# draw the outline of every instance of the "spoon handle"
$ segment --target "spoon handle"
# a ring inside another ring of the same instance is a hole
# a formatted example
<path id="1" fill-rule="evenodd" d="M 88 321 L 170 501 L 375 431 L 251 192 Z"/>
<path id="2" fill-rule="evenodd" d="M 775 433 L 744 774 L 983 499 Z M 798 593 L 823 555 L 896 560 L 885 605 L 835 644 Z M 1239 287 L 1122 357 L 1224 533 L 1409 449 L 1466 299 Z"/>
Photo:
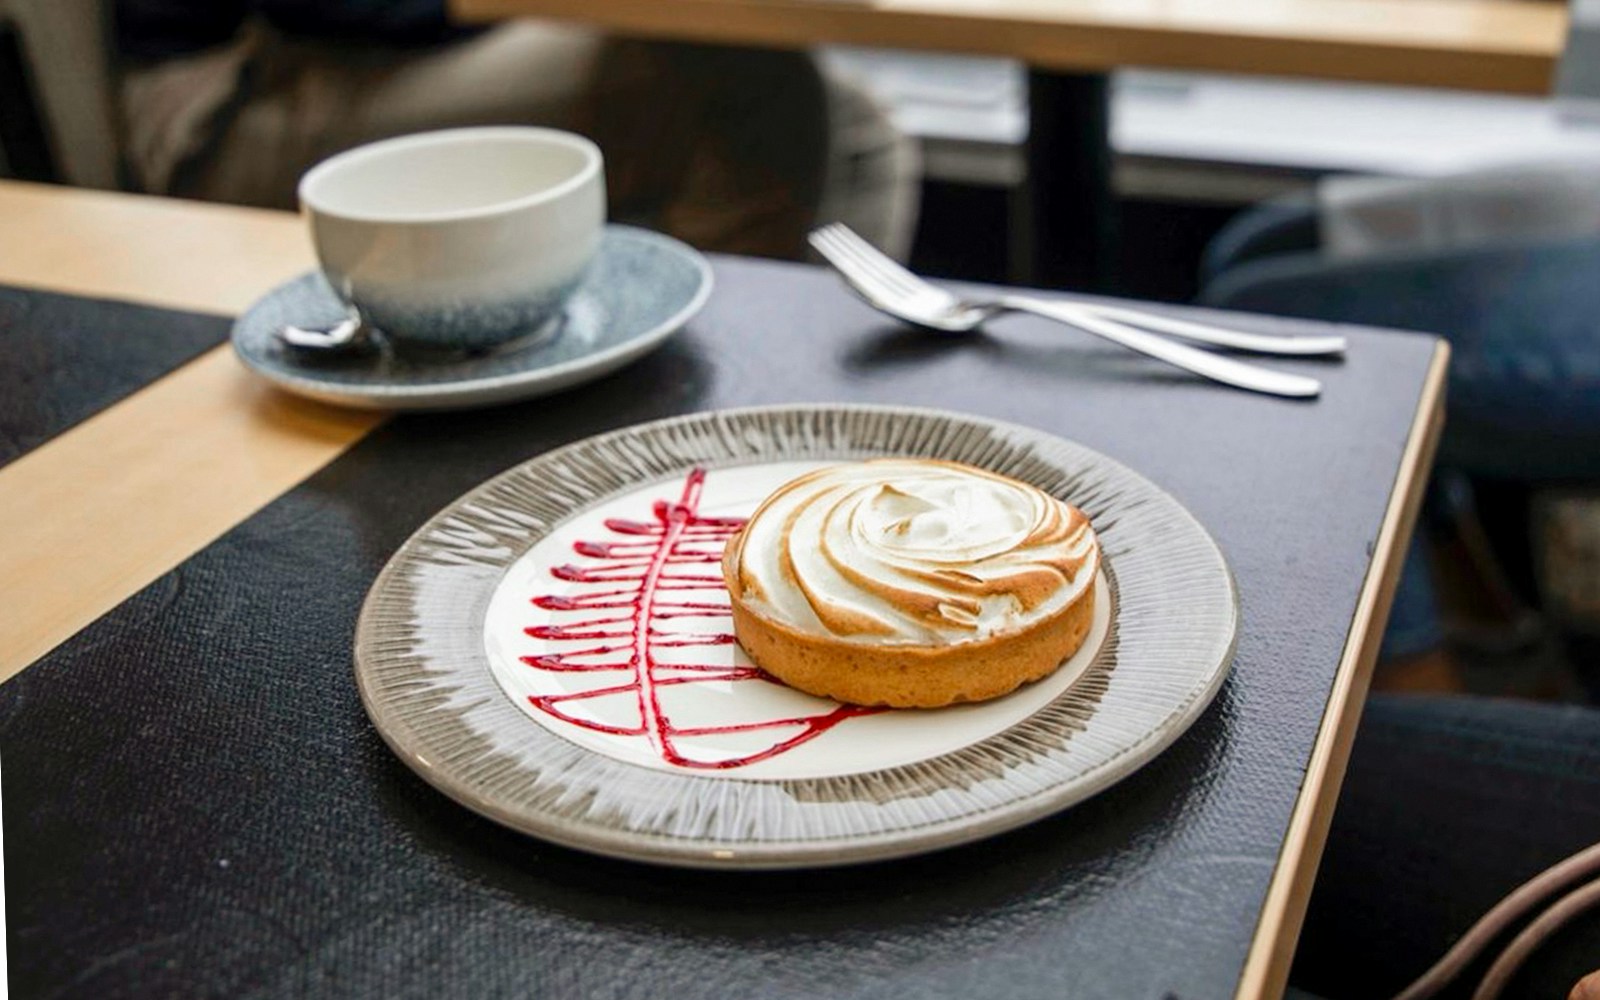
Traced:
<path id="1" fill-rule="evenodd" d="M 1316 397 L 1321 391 L 1321 383 L 1313 378 L 1266 369 L 1202 350 L 1143 331 L 1130 328 L 1078 306 L 1029 298 L 1025 296 L 1008 296 L 1001 301 L 1004 306 L 1058 321 L 1215 381 L 1236 387 L 1273 395 L 1300 398 Z"/>
<path id="2" fill-rule="evenodd" d="M 345 352 L 366 347 L 368 338 L 359 317 L 349 317 L 329 327 L 303 327 L 291 324 L 278 329 L 277 334 L 281 341 L 292 348 L 315 352 Z"/>

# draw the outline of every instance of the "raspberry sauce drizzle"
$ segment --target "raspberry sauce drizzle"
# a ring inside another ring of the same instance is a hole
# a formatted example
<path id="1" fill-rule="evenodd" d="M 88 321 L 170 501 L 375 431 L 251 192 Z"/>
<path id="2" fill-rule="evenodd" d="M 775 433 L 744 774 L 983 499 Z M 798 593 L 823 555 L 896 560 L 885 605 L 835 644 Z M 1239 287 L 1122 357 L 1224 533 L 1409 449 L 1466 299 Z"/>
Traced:
<path id="1" fill-rule="evenodd" d="M 666 763 L 687 768 L 729 770 L 772 758 L 810 741 L 847 719 L 881 710 L 842 705 L 820 714 L 712 726 L 676 727 L 663 709 L 659 693 L 665 688 L 714 681 L 779 683 L 757 668 L 701 663 L 660 662 L 658 650 L 728 645 L 737 641 L 731 631 L 669 632 L 657 627 L 660 622 L 682 618 L 724 619 L 730 610 L 718 565 L 726 542 L 744 525 L 744 518 L 704 517 L 698 511 L 706 473 L 698 467 L 689 473 L 678 501 L 656 500 L 651 521 L 607 518 L 605 528 L 623 540 L 574 542 L 574 553 L 588 562 L 552 567 L 554 579 L 596 588 L 576 594 L 534 596 L 532 604 L 549 611 L 590 613 L 581 619 L 528 627 L 525 634 L 542 641 L 582 646 L 520 658 L 529 667 L 555 673 L 597 673 L 630 671 L 631 681 L 561 694 L 529 696 L 532 706 L 554 718 L 586 730 L 621 736 L 645 736 Z M 678 738 L 771 731 L 782 737 L 764 749 L 740 757 L 699 761 L 679 750 Z M 614 725 L 577 717 L 560 706 L 632 693 L 640 715 L 637 726 Z M 676 595 L 697 590 L 722 600 L 698 600 Z M 694 572 L 691 567 L 713 567 L 712 573 Z"/>

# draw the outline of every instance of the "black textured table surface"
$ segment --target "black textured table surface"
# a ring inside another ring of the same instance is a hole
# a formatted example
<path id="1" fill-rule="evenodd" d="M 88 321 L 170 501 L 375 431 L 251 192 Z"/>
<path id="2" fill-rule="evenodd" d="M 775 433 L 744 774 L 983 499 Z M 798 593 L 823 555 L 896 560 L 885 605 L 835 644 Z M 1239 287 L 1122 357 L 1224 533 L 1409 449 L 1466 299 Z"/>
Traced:
<path id="1" fill-rule="evenodd" d="M 360 997 L 1006 997 L 1210 998 L 1234 993 L 1305 771 L 1435 345 L 1429 337 L 1354 331 L 1348 361 L 1293 364 L 1326 380 L 1323 399 L 1293 403 L 1216 387 L 1039 320 L 1003 320 L 987 338 L 944 340 L 890 326 L 813 268 L 718 259 L 718 288 L 705 312 L 663 350 L 603 381 L 540 401 L 488 411 L 398 419 L 0 688 L 5 864 L 12 987 L 15 997 L 296 996 Z M 506 832 L 435 793 L 388 752 L 362 712 L 351 678 L 350 637 L 365 591 L 391 552 L 435 510 L 487 477 L 555 445 L 626 424 L 704 408 L 811 400 L 898 403 L 949 408 L 1027 424 L 1085 443 L 1139 470 L 1185 503 L 1221 544 L 1237 577 L 1243 620 L 1233 673 L 1209 712 L 1155 763 L 1087 803 L 1007 836 L 918 858 L 850 869 L 745 875 L 667 870 L 587 856 Z M 1312 329 L 1312 324 L 1256 319 L 1260 331 Z"/>
<path id="2" fill-rule="evenodd" d="M 33 290 L 0 288 L 0 467 L 227 338 L 229 323 L 219 317 L 179 313 L 122 303 L 103 302 Z"/>

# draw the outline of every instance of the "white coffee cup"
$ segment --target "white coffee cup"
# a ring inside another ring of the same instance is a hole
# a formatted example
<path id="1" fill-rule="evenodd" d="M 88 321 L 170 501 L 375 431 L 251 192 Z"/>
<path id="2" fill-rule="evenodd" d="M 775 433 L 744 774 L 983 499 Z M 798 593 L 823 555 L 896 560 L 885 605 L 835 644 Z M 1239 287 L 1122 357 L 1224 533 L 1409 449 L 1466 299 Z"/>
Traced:
<path id="1" fill-rule="evenodd" d="M 580 281 L 599 245 L 605 218 L 604 175 L 599 147 L 581 136 L 546 128 L 510 126 L 453 129 L 388 139 L 341 152 L 312 168 L 299 183 L 299 199 L 309 219 L 316 252 L 327 280 L 371 324 L 397 344 L 449 350 L 479 350 L 541 331 L 555 318 Z"/>

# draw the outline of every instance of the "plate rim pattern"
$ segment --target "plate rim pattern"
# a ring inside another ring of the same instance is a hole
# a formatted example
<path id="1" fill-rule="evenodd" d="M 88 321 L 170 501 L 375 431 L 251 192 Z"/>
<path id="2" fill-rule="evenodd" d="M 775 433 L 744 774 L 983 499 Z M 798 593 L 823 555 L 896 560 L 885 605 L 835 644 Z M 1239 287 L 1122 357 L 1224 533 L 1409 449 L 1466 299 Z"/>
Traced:
<path id="1" fill-rule="evenodd" d="M 437 789 L 466 807 L 521 832 L 592 853 L 695 868 L 776 868 L 847 864 L 919 853 L 987 837 L 1070 807 L 1134 772 L 1176 740 L 1214 699 L 1229 671 L 1238 632 L 1238 591 L 1220 548 L 1188 510 L 1149 480 L 1097 451 L 1044 431 L 976 415 L 908 406 L 818 403 L 703 411 L 625 427 L 541 453 L 478 485 L 431 517 L 395 553 L 368 591 L 355 632 L 355 677 L 364 708 L 392 752 Z M 493 678 L 481 638 L 488 601 L 508 567 L 547 533 L 593 504 L 689 470 L 801 458 L 848 459 L 888 454 L 939 455 L 1013 474 L 1084 508 L 1096 523 L 1115 602 L 1111 634 L 1086 674 L 1038 713 L 1007 731 L 931 761 L 838 778 L 781 780 L 661 772 L 586 750 L 528 719 Z"/>

